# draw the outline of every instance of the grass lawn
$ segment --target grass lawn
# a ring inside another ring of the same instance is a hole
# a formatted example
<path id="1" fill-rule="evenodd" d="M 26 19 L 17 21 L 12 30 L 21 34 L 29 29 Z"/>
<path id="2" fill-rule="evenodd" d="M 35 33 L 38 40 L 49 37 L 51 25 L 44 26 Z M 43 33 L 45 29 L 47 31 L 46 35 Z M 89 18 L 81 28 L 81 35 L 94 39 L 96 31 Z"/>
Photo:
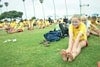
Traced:
<path id="1" fill-rule="evenodd" d="M 100 61 L 100 37 L 92 36 L 88 39 L 89 43 L 89 46 L 88 47 L 83 49 L 80 55 L 72 62 L 64 62 L 61 57 L 60 54 L 59 55 L 61 49 L 63 49 L 67 48 L 68 44 L 68 37 L 65 38 L 60 40 L 61 41 L 53 42 L 51 43 L 49 47 L 44 47 L 44 45 L 39 44 L 44 38 L 43 39 L 43 34 L 53 29 L 51 28 L 54 26 L 50 26 L 50 27 L 43 29 L 36 29 L 32 31 L 27 31 L 27 30 L 21 33 L 9 34 L 8 34 L 4 31 L 0 30 L 0 67 L 97 67 L 97 62 Z M 17 41 L 16 42 L 12 42 L 2 43 L 7 39 L 15 39 L 16 37 Z"/>

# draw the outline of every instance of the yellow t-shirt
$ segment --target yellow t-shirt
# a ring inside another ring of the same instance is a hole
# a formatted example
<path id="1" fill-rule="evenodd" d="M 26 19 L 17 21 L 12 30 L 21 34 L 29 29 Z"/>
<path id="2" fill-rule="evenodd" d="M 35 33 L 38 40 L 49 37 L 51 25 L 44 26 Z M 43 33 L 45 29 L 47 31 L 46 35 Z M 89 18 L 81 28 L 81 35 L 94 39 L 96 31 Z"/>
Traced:
<path id="1" fill-rule="evenodd" d="M 39 21 L 38 23 L 39 25 L 43 25 L 43 22 Z"/>
<path id="2" fill-rule="evenodd" d="M 10 25 L 11 28 L 15 28 L 17 25 L 17 23 L 15 22 L 11 22 Z"/>
<path id="3" fill-rule="evenodd" d="M 25 30 L 24 29 L 24 24 L 21 22 L 20 21 L 18 28 L 19 29 Z"/>
<path id="4" fill-rule="evenodd" d="M 33 25 L 35 22 L 35 20 L 32 20 L 31 25 L 32 28 L 33 26 Z"/>
<path id="5" fill-rule="evenodd" d="M 28 24 L 28 28 L 30 24 L 30 21 L 28 20 L 25 22 Z"/>
<path id="6" fill-rule="evenodd" d="M 25 27 L 28 27 L 29 25 L 29 21 L 27 20 L 28 21 L 23 21 Z"/>
<path id="7" fill-rule="evenodd" d="M 29 27 L 33 27 L 33 25 L 35 22 L 35 20 L 31 20 L 33 21 L 29 21 Z"/>
<path id="8" fill-rule="evenodd" d="M 3 22 L 2 25 L 5 26 L 6 24 L 6 22 Z"/>
<path id="9" fill-rule="evenodd" d="M 87 37 L 86 32 L 87 32 L 85 24 L 81 22 L 78 28 L 76 28 L 71 24 L 70 23 L 69 30 L 71 32 L 73 32 L 73 39 L 74 41 L 77 37 L 80 31 L 82 34 L 81 38 L 80 36 L 80 41 L 85 40 L 87 40 Z"/>
<path id="10" fill-rule="evenodd" d="M 2 22 L 1 24 L 0 22 L 0 28 L 4 27 L 3 26 Z"/>
<path id="11" fill-rule="evenodd" d="M 48 26 L 50 25 L 49 21 L 45 21 L 45 25 Z"/>

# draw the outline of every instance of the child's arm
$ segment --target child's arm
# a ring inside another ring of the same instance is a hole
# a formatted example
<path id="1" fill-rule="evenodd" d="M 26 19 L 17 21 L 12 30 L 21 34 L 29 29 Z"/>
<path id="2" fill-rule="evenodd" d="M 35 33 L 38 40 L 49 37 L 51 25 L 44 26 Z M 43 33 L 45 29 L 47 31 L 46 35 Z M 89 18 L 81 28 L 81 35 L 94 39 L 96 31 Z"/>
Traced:
<path id="1" fill-rule="evenodd" d="M 69 27 L 69 40 L 67 52 L 68 50 L 70 52 L 72 48 L 73 44 L 73 33 L 71 25 Z"/>
<path id="2" fill-rule="evenodd" d="M 79 33 L 78 34 L 75 40 L 74 45 L 75 50 L 79 44 L 79 43 L 81 36 L 84 36 L 82 35 L 86 36 L 86 33 L 87 31 L 85 26 L 82 26 Z"/>
<path id="3" fill-rule="evenodd" d="M 78 34 L 76 39 L 75 40 L 74 44 L 74 48 L 77 48 L 80 38 L 83 34 L 82 32 L 78 32 L 80 33 Z"/>
<path id="4" fill-rule="evenodd" d="M 98 29 L 95 25 L 91 24 L 90 24 L 94 29 Z"/>
<path id="5" fill-rule="evenodd" d="M 98 22 L 95 23 L 98 25 L 100 25 L 100 23 Z"/>
<path id="6" fill-rule="evenodd" d="M 72 48 L 73 44 L 73 33 L 71 32 L 69 32 L 69 43 L 67 51 L 69 51 L 70 52 Z"/>

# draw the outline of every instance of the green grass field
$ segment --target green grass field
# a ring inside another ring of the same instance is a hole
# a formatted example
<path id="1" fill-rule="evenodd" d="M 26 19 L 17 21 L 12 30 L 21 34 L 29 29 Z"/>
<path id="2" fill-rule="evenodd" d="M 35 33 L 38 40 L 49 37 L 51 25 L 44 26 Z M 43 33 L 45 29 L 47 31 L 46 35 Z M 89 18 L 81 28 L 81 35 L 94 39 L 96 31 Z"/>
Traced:
<path id="1" fill-rule="evenodd" d="M 61 57 L 60 54 L 60 50 L 62 49 L 66 49 L 68 45 L 68 37 L 65 38 L 60 40 L 61 41 L 53 42 L 51 43 L 49 47 L 45 47 L 44 45 L 40 44 L 39 43 L 44 39 L 43 36 L 44 33 L 48 32 L 48 31 L 53 29 L 52 27 L 54 26 L 50 26 L 50 27 L 43 29 L 36 29 L 32 31 L 27 31 L 27 30 L 21 33 L 9 34 L 8 34 L 4 31 L 0 30 L 0 67 L 97 67 L 97 62 L 100 61 L 100 37 L 92 36 L 88 39 L 89 43 L 89 46 L 88 47 L 83 49 L 80 55 L 72 62 L 64 62 Z M 9 39 L 15 39 L 16 37 L 17 41 L 16 42 L 12 42 L 2 43 L 6 40 Z"/>

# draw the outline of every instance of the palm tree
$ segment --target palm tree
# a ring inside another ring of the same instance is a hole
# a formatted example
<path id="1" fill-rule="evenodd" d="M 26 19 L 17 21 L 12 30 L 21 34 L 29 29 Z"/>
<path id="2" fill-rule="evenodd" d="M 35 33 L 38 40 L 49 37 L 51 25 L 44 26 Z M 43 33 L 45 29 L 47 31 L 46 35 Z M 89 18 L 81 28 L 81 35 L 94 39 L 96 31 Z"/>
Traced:
<path id="1" fill-rule="evenodd" d="M 25 18 L 27 18 L 26 9 L 25 4 L 25 0 L 22 0 L 23 2 L 25 13 Z"/>
<path id="2" fill-rule="evenodd" d="M 34 0 L 32 0 L 33 4 L 33 6 L 34 16 L 35 18 L 35 9 Z"/>
<path id="3" fill-rule="evenodd" d="M 2 6 L 4 5 L 0 4 L 0 8 L 4 7 Z"/>
<path id="4" fill-rule="evenodd" d="M 1 3 L 0 6 L 0 10 L 2 14 L 2 9 L 3 5 Z"/>
<path id="5" fill-rule="evenodd" d="M 65 1 L 65 3 L 66 13 L 67 19 L 68 17 L 68 12 L 66 0 Z"/>
<path id="6" fill-rule="evenodd" d="M 55 1 L 53 0 L 54 12 L 54 17 L 56 20 L 56 12 Z"/>
<path id="7" fill-rule="evenodd" d="M 44 19 L 45 21 L 45 14 L 43 4 L 43 0 L 39 0 L 42 6 L 42 10 Z"/>
<path id="8" fill-rule="evenodd" d="M 80 17 L 82 14 L 82 4 L 81 0 L 79 0 L 80 12 Z"/>
<path id="9" fill-rule="evenodd" d="M 6 11 L 9 9 L 7 8 L 9 4 L 8 2 L 4 2 L 4 3 L 6 7 Z"/>

